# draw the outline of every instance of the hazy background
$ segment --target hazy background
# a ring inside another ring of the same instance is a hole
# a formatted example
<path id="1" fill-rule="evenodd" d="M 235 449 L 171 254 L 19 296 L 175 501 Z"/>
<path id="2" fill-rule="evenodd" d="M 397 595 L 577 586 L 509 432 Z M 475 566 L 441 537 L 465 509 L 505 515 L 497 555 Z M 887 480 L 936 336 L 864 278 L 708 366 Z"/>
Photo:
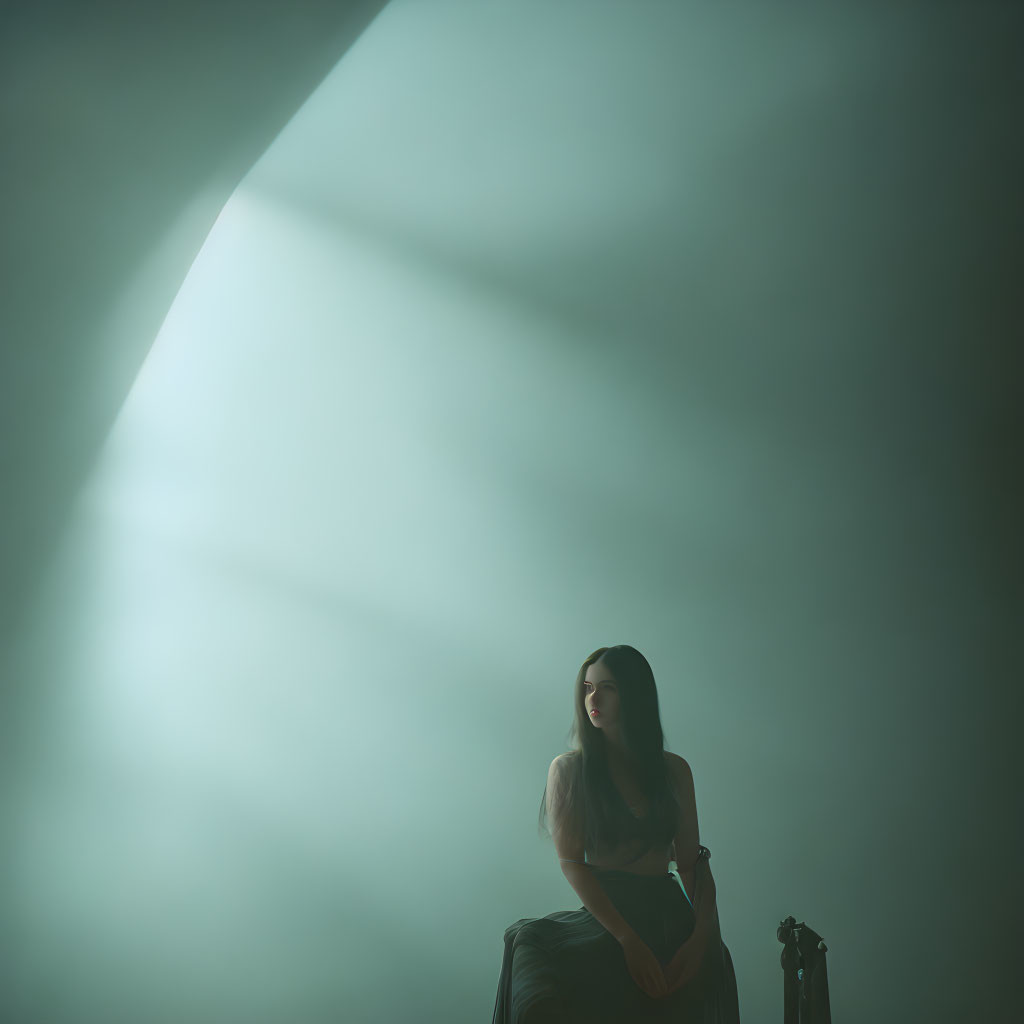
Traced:
<path id="1" fill-rule="evenodd" d="M 594 647 L 629 642 L 647 655 L 659 685 L 667 746 L 690 760 L 746 1022 L 782 1018 L 779 920 L 792 913 L 826 937 L 834 1021 L 1003 1020 L 1017 899 L 1009 644 L 1019 599 L 1011 287 L 1016 281 L 1020 17 L 1008 7 L 920 5 L 879 9 L 640 3 L 406 3 L 334 16 L 304 4 L 290 30 L 267 9 L 261 45 L 281 60 L 236 59 L 267 111 L 224 156 L 213 141 L 237 123 L 216 84 L 230 78 L 240 114 L 245 93 L 216 57 L 231 19 L 177 23 L 178 57 L 121 72 L 98 54 L 132 52 L 145 20 L 106 3 L 93 21 L 20 17 L 20 67 L 4 97 L 14 151 L 51 154 L 57 188 L 23 159 L 20 255 L 9 241 L 7 372 L 4 706 L 2 997 L 12 1022 L 488 1021 L 508 923 L 580 906 L 535 823 L 548 762 L 566 747 L 574 674 Z M 155 140 L 96 178 L 111 215 L 108 242 L 41 220 L 82 305 L 92 282 L 98 297 L 80 320 L 32 245 L 31 216 L 69 188 L 60 118 L 36 119 L 42 65 L 59 109 L 96 81 L 93 116 L 120 98 L 119 131 L 180 88 L 178 139 L 209 172 L 147 173 Z M 201 49 L 217 116 L 203 117 L 189 46 Z M 116 231 L 126 205 L 166 210 L 146 231 Z M 183 130 L 199 116 L 209 145 Z M 150 92 L 131 103 L 133 73 Z"/>

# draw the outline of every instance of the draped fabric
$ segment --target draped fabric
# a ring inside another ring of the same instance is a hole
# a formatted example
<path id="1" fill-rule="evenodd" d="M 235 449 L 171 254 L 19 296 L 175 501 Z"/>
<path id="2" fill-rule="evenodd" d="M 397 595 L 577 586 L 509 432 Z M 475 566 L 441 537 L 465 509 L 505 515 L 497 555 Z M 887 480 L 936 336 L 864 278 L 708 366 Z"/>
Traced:
<path id="1" fill-rule="evenodd" d="M 573 911 L 559 911 L 540 918 L 518 919 L 504 933 L 504 952 L 492 1024 L 631 1024 L 636 1021 L 681 1024 L 739 1024 L 738 995 L 731 956 L 721 937 L 716 909 L 701 967 L 688 985 L 660 999 L 652 998 L 637 985 L 629 973 L 621 946 L 583 906 Z M 665 967 L 695 927 L 694 912 L 673 874 L 647 876 L 592 866 L 592 870 L 618 910 Z"/>

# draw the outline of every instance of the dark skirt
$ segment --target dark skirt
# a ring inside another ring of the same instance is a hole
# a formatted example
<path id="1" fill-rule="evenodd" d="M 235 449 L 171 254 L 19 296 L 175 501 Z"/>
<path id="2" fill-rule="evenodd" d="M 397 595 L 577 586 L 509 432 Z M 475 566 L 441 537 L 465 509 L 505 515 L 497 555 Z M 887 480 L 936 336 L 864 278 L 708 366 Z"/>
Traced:
<path id="1" fill-rule="evenodd" d="M 721 938 L 716 910 L 703 960 L 697 975 L 686 986 L 660 999 L 651 997 L 638 986 L 629 973 L 622 947 L 583 906 L 575 911 L 559 911 L 538 919 L 520 919 L 505 929 L 504 954 L 492 1024 L 572 1024 L 586 1022 L 625 1024 L 637 1021 L 683 1024 L 739 1024 L 739 1013 L 735 973 L 729 951 Z M 592 868 L 616 908 L 665 967 L 695 927 L 694 911 L 673 875 L 646 876 L 600 868 Z"/>

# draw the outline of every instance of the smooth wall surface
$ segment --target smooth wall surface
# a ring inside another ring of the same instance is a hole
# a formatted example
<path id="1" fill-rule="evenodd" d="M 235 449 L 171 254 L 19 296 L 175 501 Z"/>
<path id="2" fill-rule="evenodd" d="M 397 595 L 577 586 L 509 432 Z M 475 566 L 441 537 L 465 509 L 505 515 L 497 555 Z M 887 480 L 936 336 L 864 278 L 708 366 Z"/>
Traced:
<path id="1" fill-rule="evenodd" d="M 234 191 L 191 269 L 69 514 L 9 662 L 21 690 L 18 740 L 5 797 L 5 990 L 19 1021 L 472 1021 L 490 1017 L 507 924 L 579 905 L 535 823 L 548 761 L 566 747 L 573 679 L 583 657 L 600 644 L 631 643 L 647 654 L 658 680 L 667 746 L 690 760 L 745 1021 L 782 1016 L 777 923 L 791 913 L 826 936 L 835 1021 L 999 1020 L 1010 944 L 1009 723 L 999 715 L 1013 602 L 1010 382 L 1001 374 L 1017 153 L 1008 129 L 1013 23 L 1004 8 L 855 11 L 647 4 L 389 4 Z M 966 914 L 996 938 L 983 975 Z"/>

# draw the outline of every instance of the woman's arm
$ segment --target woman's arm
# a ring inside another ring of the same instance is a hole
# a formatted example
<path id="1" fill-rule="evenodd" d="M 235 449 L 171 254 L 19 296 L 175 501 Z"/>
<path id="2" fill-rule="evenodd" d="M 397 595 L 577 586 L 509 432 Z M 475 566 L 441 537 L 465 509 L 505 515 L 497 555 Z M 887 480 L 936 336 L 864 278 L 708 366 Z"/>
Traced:
<path id="1" fill-rule="evenodd" d="M 695 882 L 696 890 L 694 899 L 696 923 L 694 929 L 672 957 L 664 972 L 669 992 L 673 992 L 689 984 L 698 973 L 702 964 L 709 944 L 717 929 L 717 911 L 715 905 L 715 886 L 707 859 L 701 856 L 687 875 Z"/>
<path id="2" fill-rule="evenodd" d="M 706 941 L 714 918 L 716 903 L 716 891 L 708 860 L 701 855 L 703 848 L 699 841 L 699 829 L 692 771 L 687 761 L 675 754 L 670 754 L 671 777 L 679 809 L 679 819 L 674 844 L 678 870 L 687 894 L 690 896 L 696 920 L 694 936 L 698 941 Z"/>
<path id="3" fill-rule="evenodd" d="M 564 875 L 578 895 L 584 906 L 621 945 L 638 938 L 637 934 L 621 915 L 587 864 L 561 860 L 561 867 Z"/>
<path id="4" fill-rule="evenodd" d="M 567 773 L 568 768 L 561 755 L 552 761 L 549 769 L 546 793 L 548 814 L 554 843 L 562 872 L 579 897 L 584 906 L 620 944 L 637 937 L 635 931 L 620 914 L 588 865 L 584 863 L 585 845 L 581 822 L 568 805 L 569 779 Z"/>
<path id="5" fill-rule="evenodd" d="M 658 998 L 667 993 L 667 983 L 661 965 L 650 948 L 621 915 L 593 872 L 591 866 L 583 862 L 585 846 L 581 819 L 577 809 L 569 808 L 567 766 L 557 757 L 550 766 L 546 796 L 553 837 L 563 873 L 589 912 L 618 942 L 622 948 L 627 968 L 634 982 L 651 997 Z"/>
<path id="6" fill-rule="evenodd" d="M 716 911 L 716 888 L 708 859 L 702 856 L 697 861 L 689 876 L 693 879 L 694 905 L 696 924 L 691 937 L 703 944 L 707 942 L 711 931 Z"/>

